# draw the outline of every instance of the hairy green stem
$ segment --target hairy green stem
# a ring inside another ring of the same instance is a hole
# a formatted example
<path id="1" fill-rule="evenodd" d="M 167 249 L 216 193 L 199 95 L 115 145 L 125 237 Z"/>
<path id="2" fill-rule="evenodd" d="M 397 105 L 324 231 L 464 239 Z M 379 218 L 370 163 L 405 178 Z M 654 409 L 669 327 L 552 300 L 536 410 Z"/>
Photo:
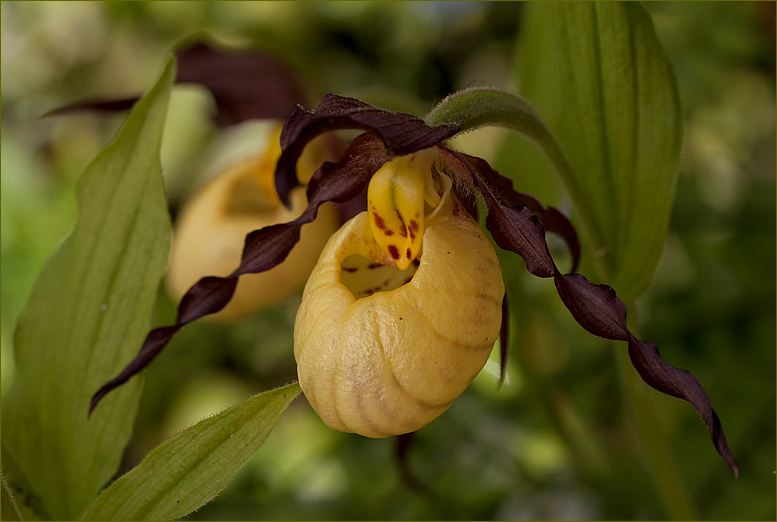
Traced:
<path id="1" fill-rule="evenodd" d="M 607 252 L 608 250 L 586 197 L 576 177 L 572 166 L 564 151 L 536 110 L 526 99 L 516 94 L 500 88 L 479 86 L 462 90 L 447 97 L 434 108 L 425 118 L 430 125 L 457 124 L 463 133 L 485 126 L 496 126 L 509 128 L 536 145 L 545 156 L 564 184 L 570 195 L 581 220 L 584 231 L 590 242 L 593 252 Z M 599 259 L 606 276 L 613 273 L 609 256 L 603 256 Z"/>

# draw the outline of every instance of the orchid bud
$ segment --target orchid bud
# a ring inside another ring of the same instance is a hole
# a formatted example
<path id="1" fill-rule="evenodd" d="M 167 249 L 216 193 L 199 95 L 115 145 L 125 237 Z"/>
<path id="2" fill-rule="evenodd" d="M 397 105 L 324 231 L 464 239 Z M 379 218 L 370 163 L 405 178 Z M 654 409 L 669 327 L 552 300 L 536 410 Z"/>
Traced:
<path id="1" fill-rule="evenodd" d="M 295 325 L 294 348 L 300 385 L 313 408 L 327 425 L 334 429 L 379 438 L 415 431 L 441 415 L 464 390 L 485 365 L 500 330 L 504 286 L 497 256 L 481 229 L 453 194 L 451 179 L 435 171 L 436 183 L 424 184 L 436 194 L 415 193 L 427 201 L 421 249 L 404 270 L 399 269 L 393 255 L 378 240 L 384 229 L 374 230 L 374 221 L 366 211 L 351 219 L 330 239 L 307 283 Z M 404 170 L 409 164 L 407 158 L 397 158 L 388 169 Z M 401 203 L 415 206 L 418 200 Z M 427 203 L 436 200 L 435 208 Z"/>
<path id="2" fill-rule="evenodd" d="M 245 159 L 222 172 L 191 200 L 180 213 L 176 224 L 166 282 L 169 293 L 178 302 L 199 279 L 208 276 L 227 276 L 239 267 L 246 234 L 273 224 L 289 222 L 299 217 L 308 205 L 304 187 L 298 187 L 291 193 L 291 207 L 287 208 L 281 202 L 274 187 L 274 171 L 280 152 L 279 138 L 281 126 L 277 125 L 263 154 Z M 320 207 L 317 219 L 301 231 L 301 239 L 285 261 L 272 269 L 262 273 L 245 275 L 240 278 L 233 298 L 224 309 L 208 318 L 214 322 L 230 323 L 243 318 L 259 310 L 278 303 L 303 286 L 328 238 L 338 227 L 338 215 L 333 203 Z M 305 184 L 327 153 L 324 142 L 313 141 L 298 162 L 298 178 Z"/>

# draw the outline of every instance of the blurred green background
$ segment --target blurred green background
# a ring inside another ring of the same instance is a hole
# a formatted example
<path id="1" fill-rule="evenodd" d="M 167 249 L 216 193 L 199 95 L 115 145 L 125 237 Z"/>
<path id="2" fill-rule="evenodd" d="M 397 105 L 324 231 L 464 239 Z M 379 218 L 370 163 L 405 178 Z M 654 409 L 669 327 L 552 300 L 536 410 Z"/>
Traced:
<path id="1" fill-rule="evenodd" d="M 44 112 L 87 97 L 132 95 L 146 90 L 158 74 L 166 52 L 183 38 L 202 30 L 222 45 L 268 49 L 291 63 L 310 86 L 311 104 L 327 92 L 356 96 L 378 105 L 422 115 L 447 94 L 478 81 L 517 89 L 520 84 L 521 24 L 527 6 L 510 2 L 131 2 L 1 2 L 2 70 L 2 394 L 13 382 L 12 329 L 42 265 L 71 228 L 76 216 L 74 183 L 86 165 L 115 134 L 125 115 L 79 115 L 41 119 Z M 548 282 L 531 278 L 518 260 L 504 268 L 506 283 L 522 287 L 527 298 L 519 303 L 507 385 L 497 392 L 498 363 L 495 358 L 447 413 L 417 433 L 409 458 L 411 468 L 431 493 L 412 492 L 401 480 L 394 457 L 395 440 L 373 440 L 329 430 L 302 398 L 293 403 L 262 451 L 218 498 L 188 519 L 671 519 L 658 492 L 621 385 L 615 354 L 625 347 L 590 336 L 571 319 Z M 656 343 L 667 362 L 692 371 L 708 391 L 743 473 L 737 482 L 712 448 L 705 426 L 687 403 L 655 393 L 652 397 L 663 415 L 656 419 L 680 471 L 687 496 L 701 519 L 775 519 L 775 14 L 772 2 L 663 2 L 645 4 L 676 69 L 687 130 L 677 197 L 663 259 L 650 288 L 635 304 L 639 337 Z M 246 397 L 295 379 L 291 332 L 299 295 L 283 304 L 232 327 L 196 323 L 186 327 L 149 368 L 139 417 L 121 469 L 124 473 L 167 436 Z M 175 86 L 161 154 L 172 215 L 212 172 L 207 170 L 239 137 L 241 129 L 218 130 L 209 121 L 210 99 L 199 86 Z M 484 129 L 458 139 L 457 146 L 491 161 L 516 180 L 516 188 L 564 208 L 565 199 L 555 179 L 535 176 L 505 159 L 503 132 Z M 176 307 L 162 290 L 153 318 L 156 325 L 172 323 Z"/>

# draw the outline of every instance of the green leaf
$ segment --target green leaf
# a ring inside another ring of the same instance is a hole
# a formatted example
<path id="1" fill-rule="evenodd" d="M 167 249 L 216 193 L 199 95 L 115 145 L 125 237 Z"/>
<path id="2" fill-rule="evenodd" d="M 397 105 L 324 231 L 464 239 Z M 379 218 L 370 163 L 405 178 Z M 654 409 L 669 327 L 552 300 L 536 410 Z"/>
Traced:
<path id="1" fill-rule="evenodd" d="M 130 436 L 143 382 L 137 378 L 106 399 L 106 403 L 88 419 L 87 414 L 91 395 L 135 356 L 148 329 L 152 307 L 170 248 L 171 227 L 162 182 L 159 153 L 170 88 L 175 76 L 175 63 L 171 58 L 155 86 L 135 107 L 116 139 L 86 168 L 77 185 L 79 217 L 72 233 L 44 266 L 15 330 L 16 379 L 3 404 L 3 450 L 14 460 L 22 483 L 27 483 L 53 520 L 76 520 L 118 468 L 123 450 Z"/>
<path id="2" fill-rule="evenodd" d="M 548 11 L 534 12 L 535 2 L 524 2 L 525 16 L 521 17 L 519 32 L 520 37 L 516 39 L 514 73 L 513 78 L 519 92 L 531 102 L 551 128 L 556 128 L 560 111 L 560 101 L 563 90 L 558 79 L 558 71 L 553 61 L 555 46 L 553 32 L 547 29 L 552 26 Z M 558 176 L 554 176 L 552 167 L 535 146 L 519 135 L 508 133 L 499 146 L 491 166 L 504 175 L 511 177 L 517 190 L 533 195 L 546 205 L 550 205 L 564 209 L 566 205 L 562 199 L 562 190 L 561 181 Z"/>
<path id="3" fill-rule="evenodd" d="M 647 288 L 660 258 L 674 200 L 683 130 L 678 90 L 670 62 L 656 38 L 649 15 L 639 3 L 548 3 L 531 3 L 520 45 L 520 91 L 542 112 L 569 157 L 579 193 L 569 191 L 576 208 L 591 207 L 594 220 L 579 214 L 601 275 L 615 289 L 623 301 L 632 301 Z M 654 423 L 658 415 L 651 393 L 631 365 L 623 347 L 618 347 L 617 358 L 622 383 L 630 402 L 629 411 L 642 440 L 648 468 L 653 472 L 658 492 L 671 519 L 694 519 L 695 511 L 666 442 Z M 500 166 L 525 151 L 508 141 L 504 144 Z M 530 156 L 523 178 L 538 174 Z"/>
<path id="4" fill-rule="evenodd" d="M 32 489 L 25 481 L 7 450 L 4 443 L 2 445 L 2 458 L 1 456 L 3 478 L 13 498 L 23 520 L 51 520 L 41 503 L 39 497 L 33 493 Z"/>
<path id="5" fill-rule="evenodd" d="M 172 437 L 151 451 L 137 467 L 122 477 L 101 493 L 85 514 L 84 520 L 171 520 L 185 516 L 213 499 L 251 458 L 257 453 L 287 407 L 300 392 L 299 384 L 293 384 L 256 395 L 239 404 L 200 422 Z"/>
<path id="6" fill-rule="evenodd" d="M 600 3 L 550 2 L 533 5 L 532 15 L 549 23 L 555 42 L 555 54 L 545 53 L 540 70 L 556 69 L 542 78 L 525 79 L 536 92 L 546 89 L 551 93 L 561 85 L 562 91 L 556 112 L 550 124 L 571 162 L 575 181 L 570 193 L 587 231 L 602 242 L 592 241 L 593 254 L 598 257 L 607 281 L 625 302 L 632 301 L 647 288 L 660 258 L 670 218 L 676 188 L 683 132 L 679 95 L 671 63 L 655 35 L 651 19 L 639 3 L 605 2 Z M 524 55 L 537 49 L 537 45 L 527 41 Z"/>
<path id="7" fill-rule="evenodd" d="M 12 494 L 4 476 L 3 475 L 1 480 L 2 490 L 0 500 L 0 520 L 6 521 L 15 520 L 23 520 L 14 500 Z"/>

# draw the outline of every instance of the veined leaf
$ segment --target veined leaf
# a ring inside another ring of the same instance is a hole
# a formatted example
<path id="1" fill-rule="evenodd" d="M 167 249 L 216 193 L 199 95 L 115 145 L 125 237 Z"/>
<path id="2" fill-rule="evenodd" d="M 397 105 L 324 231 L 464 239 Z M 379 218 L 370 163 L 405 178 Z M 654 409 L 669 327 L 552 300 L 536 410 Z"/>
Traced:
<path id="1" fill-rule="evenodd" d="M 0 513 L 2 516 L 0 517 L 3 521 L 18 520 L 23 520 L 19 510 L 14 500 L 11 492 L 6 482 L 4 477 L 2 477 L 2 490 L 0 498 Z"/>
<path id="2" fill-rule="evenodd" d="M 593 244 L 594 255 L 599 256 L 609 283 L 626 303 L 632 301 L 647 288 L 660 258 L 669 221 L 676 188 L 683 131 L 679 96 L 671 64 L 655 35 L 651 19 L 639 3 L 623 2 L 549 2 L 532 5 L 532 17 L 549 22 L 554 37 L 555 53 L 546 53 L 539 69 L 552 72 L 541 77 L 522 80 L 535 94 L 547 89 L 555 99 L 559 88 L 549 83 L 559 82 L 562 94 L 556 101 L 558 109 L 548 122 L 571 161 L 578 190 L 571 194 L 590 237 L 597 237 L 602 244 Z M 539 47 L 531 41 L 524 44 L 524 60 Z M 587 207 L 591 212 L 580 212 L 581 207 Z M 542 36 L 535 31 L 535 39 Z"/>
<path id="3" fill-rule="evenodd" d="M 122 477 L 101 493 L 85 514 L 84 520 L 171 520 L 185 516 L 213 499 L 232 479 L 243 466 L 257 453 L 287 407 L 300 392 L 299 384 L 294 383 L 284 387 L 259 394 L 198 423 L 172 437 L 151 451 L 137 467 Z"/>
<path id="4" fill-rule="evenodd" d="M 647 288 L 661 256 L 676 189 L 683 130 L 678 90 L 670 62 L 655 35 L 650 17 L 639 3 L 552 3 L 533 3 L 525 24 L 534 31 L 526 31 L 522 44 L 521 92 L 540 107 L 572 163 L 577 193 L 570 192 L 579 214 L 573 218 L 582 221 L 599 269 L 624 302 L 632 301 Z M 631 368 L 626 353 L 620 350 L 618 361 L 625 378 L 624 383 L 660 495 L 670 516 L 676 519 L 694 519 L 694 509 L 685 492 L 680 474 L 665 443 L 653 426 L 658 413 L 645 391 L 646 386 Z M 579 212 L 587 206 L 592 212 Z M 538 27 L 552 29 L 543 32 Z"/>
<path id="5" fill-rule="evenodd" d="M 115 141 L 99 154 L 82 175 L 77 186 L 79 216 L 73 232 L 44 266 L 15 330 L 16 379 L 3 404 L 3 450 L 8 452 L 17 466 L 21 482 L 27 483 L 53 520 L 77 520 L 95 496 L 117 470 L 135 418 L 143 382 L 137 379 L 109 398 L 103 408 L 87 419 L 90 399 L 95 390 L 134 357 L 149 326 L 151 311 L 170 248 L 171 227 L 162 182 L 159 152 L 169 93 L 175 74 L 175 62 L 171 58 L 153 89 L 136 105 Z"/>
<path id="6" fill-rule="evenodd" d="M 521 16 L 519 32 L 520 37 L 516 39 L 513 79 L 520 93 L 529 100 L 552 130 L 557 128 L 559 114 L 561 106 L 560 99 L 563 90 L 558 78 L 558 71 L 554 62 L 555 54 L 554 34 L 548 28 L 552 26 L 551 15 L 546 9 L 536 13 L 536 2 L 524 2 L 525 16 Z M 521 136 L 514 133 L 507 133 L 504 138 L 491 165 L 503 175 L 508 176 L 514 180 L 516 190 L 531 194 L 544 204 L 560 208 L 561 179 L 553 174 L 553 169 L 546 158 L 536 146 Z"/>

